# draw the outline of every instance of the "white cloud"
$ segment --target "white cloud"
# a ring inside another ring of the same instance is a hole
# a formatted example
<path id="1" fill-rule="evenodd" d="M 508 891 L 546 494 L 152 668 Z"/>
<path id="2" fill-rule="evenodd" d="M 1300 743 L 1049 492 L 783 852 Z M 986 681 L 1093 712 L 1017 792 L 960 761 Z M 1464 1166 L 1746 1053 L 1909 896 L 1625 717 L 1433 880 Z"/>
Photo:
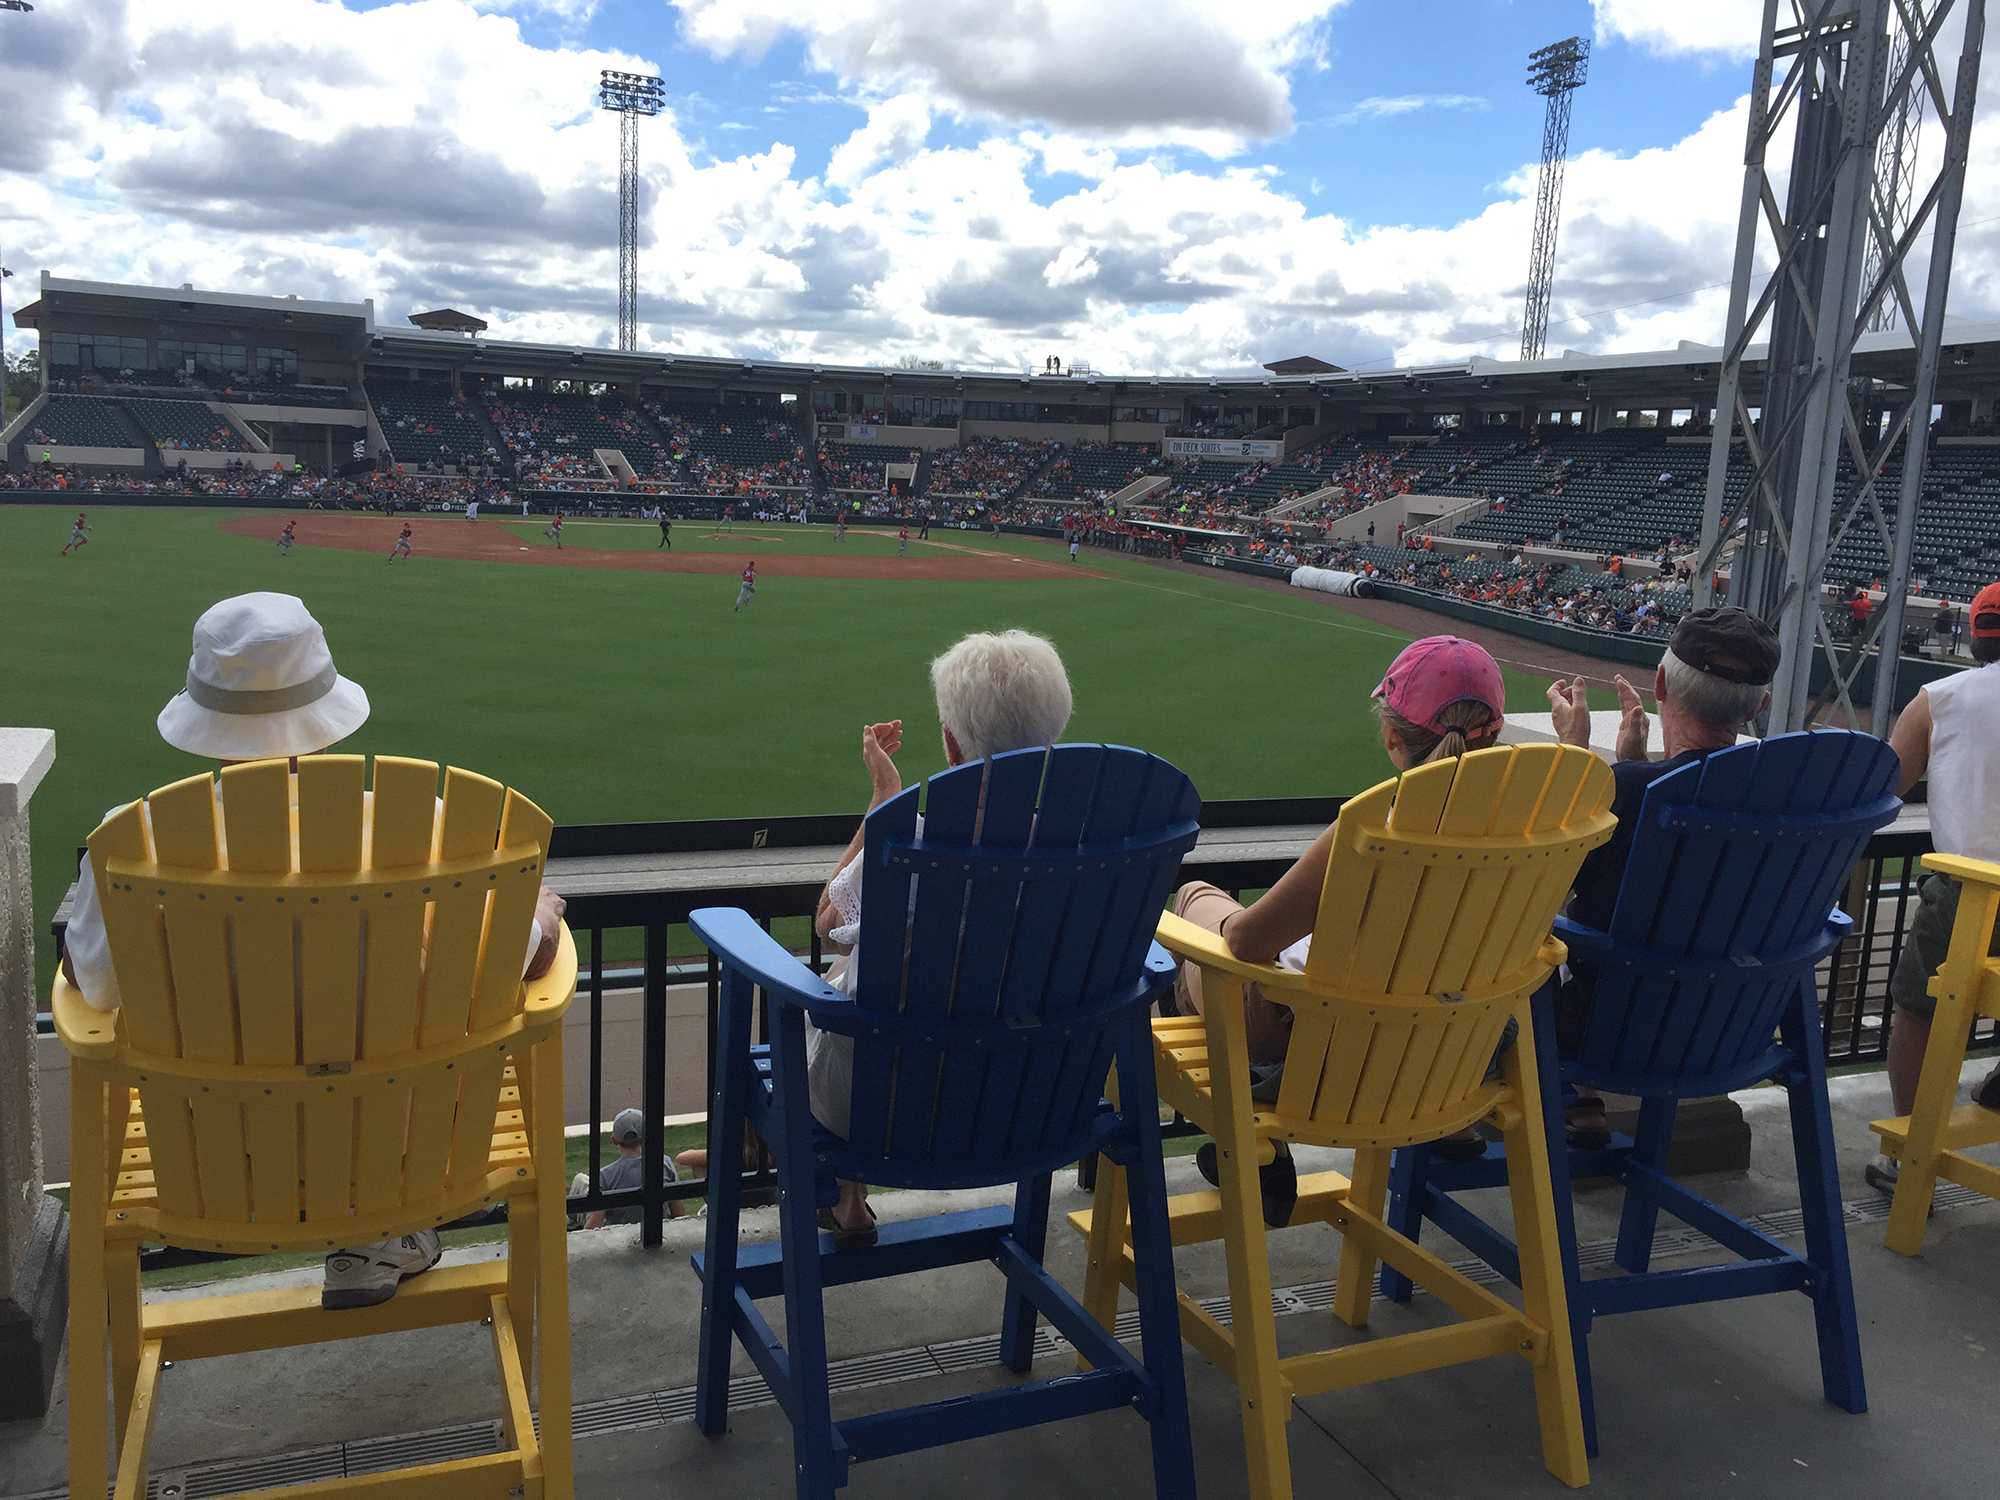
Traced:
<path id="1" fill-rule="evenodd" d="M 1464 95 L 1417 95 L 1373 96 L 1363 99 L 1332 117 L 1330 123 L 1338 125 L 1399 116 L 1426 109 L 1483 110 L 1489 106 L 1485 97 Z"/>
<path id="2" fill-rule="evenodd" d="M 936 133 L 936 96 L 912 91 L 877 97 L 823 180 L 781 139 L 717 135 L 746 148 L 718 158 L 693 148 L 671 113 L 643 126 L 642 341 L 692 353 L 887 363 L 906 353 L 970 368 L 1024 369 L 1054 350 L 1132 375 L 1249 369 L 1281 355 L 1310 352 L 1347 366 L 1510 352 L 1516 346 L 1532 216 L 1533 168 L 1525 163 L 1483 211 L 1439 228 L 1375 227 L 1340 216 L 1335 188 L 1315 197 L 1267 168 L 1121 151 L 1089 132 L 1018 129 Z M 446 304 L 489 318 L 497 336 L 606 344 L 615 304 L 616 122 L 591 106 L 599 68 L 653 69 L 648 58 L 527 43 L 513 20 L 459 0 L 417 0 L 357 14 L 319 0 L 101 0 L 86 24 L 57 9 L 0 56 L 0 228 L 17 308 L 35 273 L 375 301 L 383 320 Z M 1550 347 L 1650 349 L 1719 337 L 1725 293 L 1679 294 L 1728 278 L 1744 127 L 1740 104 L 1679 140 L 1627 157 L 1592 151 L 1569 165 Z M 1975 134 L 1953 312 L 1977 317 L 2000 299 L 2000 134 Z"/>
<path id="3" fill-rule="evenodd" d="M 1625 39 L 1659 56 L 1695 55 L 1718 59 L 1742 60 L 1756 57 L 1763 10 L 1760 0 L 1593 0 L 1597 36 L 1600 40 Z M 1781 5 L 1780 25 L 1789 19 L 1790 4 Z"/>
<path id="4" fill-rule="evenodd" d="M 901 163 L 922 147 L 931 125 L 930 111 L 923 100 L 912 95 L 901 95 L 870 107 L 867 121 L 832 153 L 827 174 L 829 182 L 849 187 L 882 162 Z"/>
<path id="5" fill-rule="evenodd" d="M 1191 145 L 1218 156 L 1290 131 L 1292 116 L 1287 70 L 1319 57 L 1318 21 L 1345 0 L 1271 0 L 1266 5 L 1219 7 L 1196 0 L 935 0 L 916 6 L 896 0 L 676 0 L 686 37 L 719 56 L 759 58 L 783 36 L 801 36 L 815 66 L 835 74 L 844 85 L 879 92 L 913 91 L 960 116 L 1014 125 L 1039 123 L 1100 142 Z"/>

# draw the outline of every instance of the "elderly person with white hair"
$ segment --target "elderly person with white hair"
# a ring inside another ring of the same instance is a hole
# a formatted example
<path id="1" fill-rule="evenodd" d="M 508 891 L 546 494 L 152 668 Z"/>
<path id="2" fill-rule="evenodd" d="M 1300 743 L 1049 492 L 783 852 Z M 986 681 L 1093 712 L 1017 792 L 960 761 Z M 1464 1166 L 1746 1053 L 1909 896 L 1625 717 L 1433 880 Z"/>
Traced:
<path id="1" fill-rule="evenodd" d="M 931 674 L 946 761 L 950 768 L 1007 752 L 1056 744 L 1071 715 L 1073 700 L 1065 669 L 1053 645 L 1039 635 L 1014 629 L 968 635 L 931 663 Z M 808 1083 L 813 1116 L 825 1127 L 844 1137 L 849 1127 L 852 1080 L 852 1039 L 811 1029 L 808 1022 Z M 839 955 L 851 955 L 859 935 L 863 871 L 860 859 L 865 827 L 857 830 L 819 900 L 814 927 Z M 901 720 L 863 726 L 862 759 L 871 781 L 870 813 L 903 790 L 893 758 L 903 742 Z M 821 1212 L 821 1227 L 830 1230 L 841 1249 L 863 1248 L 876 1242 L 875 1216 L 867 1203 L 866 1184 L 842 1181 L 838 1206 Z M 827 976 L 833 987 L 852 994 L 853 964 L 843 959 Z"/>

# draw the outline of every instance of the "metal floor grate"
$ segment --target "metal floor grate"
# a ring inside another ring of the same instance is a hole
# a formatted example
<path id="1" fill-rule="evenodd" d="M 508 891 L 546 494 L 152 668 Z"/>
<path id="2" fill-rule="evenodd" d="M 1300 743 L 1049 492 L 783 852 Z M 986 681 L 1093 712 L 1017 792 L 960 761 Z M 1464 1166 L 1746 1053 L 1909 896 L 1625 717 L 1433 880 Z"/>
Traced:
<path id="1" fill-rule="evenodd" d="M 392 1437 L 363 1440 L 264 1458 L 223 1461 L 156 1473 L 149 1483 L 146 1500 L 206 1500 L 260 1488 L 347 1477 L 501 1451 L 500 1423 L 486 1421 Z M 918 1346 L 839 1361 L 829 1365 L 829 1387 L 835 1395 L 990 1366 L 998 1361 L 998 1334 Z M 571 1411 L 577 1439 L 692 1420 L 696 1388 L 689 1386 L 578 1403 Z M 1276 1289 L 1271 1296 L 1277 1317 L 1322 1311 L 1332 1307 L 1336 1282 L 1325 1280 Z M 1668 1227 L 1655 1234 L 1653 1257 L 1666 1260 L 1710 1249 L 1712 1242 L 1693 1229 Z M 749 1373 L 731 1380 L 730 1408 L 747 1409 L 776 1403 L 760 1375 Z M 1745 1221 L 1775 1238 L 1797 1237 L 1803 1230 L 1803 1211 L 1794 1208 L 1753 1216 Z M 1875 1196 L 1841 1204 L 1845 1223 L 1875 1223 L 1888 1219 L 1890 1199 Z M 1934 1201 L 1939 1214 L 1989 1201 L 1984 1195 L 1961 1185 L 1939 1182 Z M 1612 1264 L 1616 1241 L 1604 1239 L 1579 1244 L 1579 1264 L 1587 1271 Z M 1033 1356 L 1038 1360 L 1068 1354 L 1069 1342 L 1041 1323 Z M 1480 1260 L 1453 1261 L 1453 1268 L 1480 1285 L 1499 1285 L 1504 1278 Z M 1136 1341 L 1140 1331 L 1136 1308 L 1119 1313 L 1113 1330 L 1120 1341 Z M 1227 1294 L 1198 1300 L 1199 1305 L 1226 1325 L 1232 1320 Z M 68 1500 L 66 1487 L 1 1498 L 0 1500 Z"/>

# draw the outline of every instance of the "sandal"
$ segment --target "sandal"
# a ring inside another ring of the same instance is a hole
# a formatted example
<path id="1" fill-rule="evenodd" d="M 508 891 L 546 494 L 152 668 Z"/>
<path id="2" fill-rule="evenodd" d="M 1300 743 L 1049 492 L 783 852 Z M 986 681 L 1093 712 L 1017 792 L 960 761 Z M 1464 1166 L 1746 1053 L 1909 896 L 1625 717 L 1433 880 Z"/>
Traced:
<path id="1" fill-rule="evenodd" d="M 1259 1166 L 1259 1179 L 1262 1215 L 1269 1228 L 1288 1227 L 1297 1202 L 1298 1188 L 1296 1165 L 1288 1149 L 1281 1143 L 1277 1143 L 1277 1153 L 1272 1161 Z M 1203 1178 L 1212 1185 L 1219 1186 L 1216 1143 L 1212 1140 L 1202 1144 L 1197 1150 L 1196 1165 Z"/>
<path id="2" fill-rule="evenodd" d="M 1487 1142 L 1474 1131 L 1469 1130 L 1428 1143 L 1430 1154 L 1450 1162 L 1467 1162 L 1479 1160 L 1485 1155 Z"/>
<path id="3" fill-rule="evenodd" d="M 845 1252 L 870 1248 L 876 1245 L 879 1231 L 873 1206 L 863 1203 L 869 1218 L 869 1224 L 861 1228 L 845 1228 L 839 1225 L 831 1208 L 819 1209 L 817 1215 L 817 1225 L 820 1230 L 831 1235 L 836 1250 Z"/>
<path id="4" fill-rule="evenodd" d="M 1600 1099 L 1585 1099 L 1565 1110 L 1566 1141 L 1570 1148 L 1580 1150 L 1605 1150 L 1611 1146 L 1611 1134 L 1605 1122 L 1604 1105 Z"/>

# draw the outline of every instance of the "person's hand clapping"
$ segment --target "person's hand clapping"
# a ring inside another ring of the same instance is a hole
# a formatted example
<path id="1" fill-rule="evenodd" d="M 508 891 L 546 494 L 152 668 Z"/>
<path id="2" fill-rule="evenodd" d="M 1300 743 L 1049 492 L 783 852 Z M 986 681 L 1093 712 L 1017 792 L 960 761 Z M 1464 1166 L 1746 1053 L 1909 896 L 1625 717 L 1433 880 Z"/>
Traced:
<path id="1" fill-rule="evenodd" d="M 900 720 L 864 725 L 862 744 L 862 757 L 871 781 L 870 812 L 896 795 L 903 785 L 892 758 L 902 744 L 902 725 Z"/>
<path id="2" fill-rule="evenodd" d="M 1559 678 L 1550 684 L 1546 694 L 1551 707 L 1552 727 L 1560 743 L 1586 748 L 1590 745 L 1591 726 L 1585 679 L 1580 676 L 1567 683 Z"/>
<path id="3" fill-rule="evenodd" d="M 1650 739 L 1649 717 L 1640 693 L 1621 675 L 1617 675 L 1613 680 L 1619 697 L 1621 715 L 1614 756 L 1620 761 L 1648 759 Z"/>

